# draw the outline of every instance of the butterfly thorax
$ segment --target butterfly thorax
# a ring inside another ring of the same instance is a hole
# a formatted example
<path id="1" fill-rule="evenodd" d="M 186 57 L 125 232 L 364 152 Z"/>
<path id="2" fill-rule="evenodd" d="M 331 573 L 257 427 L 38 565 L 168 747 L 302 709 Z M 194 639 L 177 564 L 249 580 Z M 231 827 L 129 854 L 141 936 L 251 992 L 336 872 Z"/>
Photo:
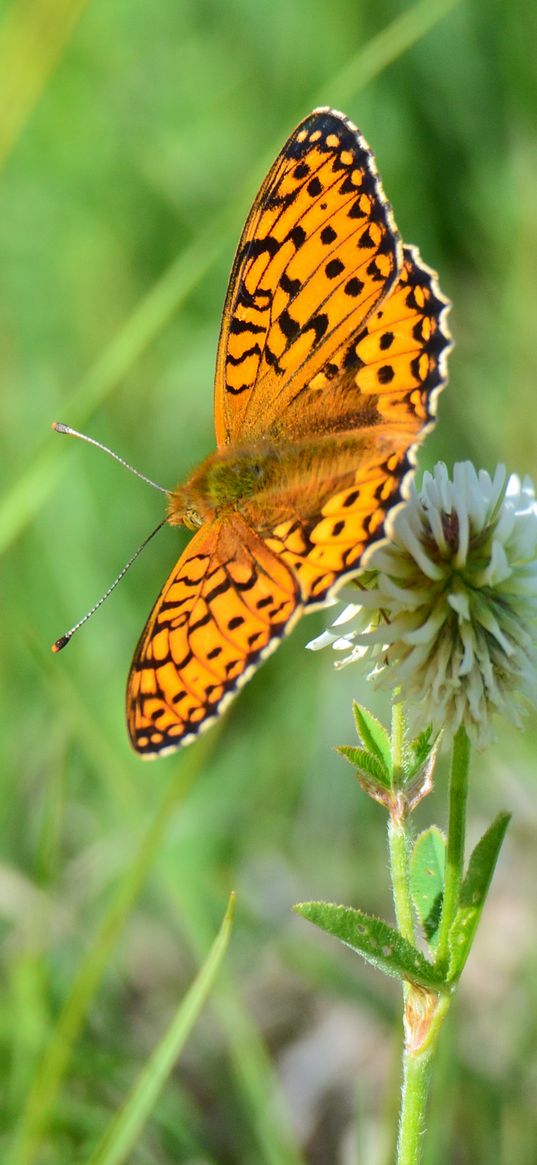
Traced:
<path id="1" fill-rule="evenodd" d="M 173 525 L 183 525 L 195 530 L 220 512 L 239 508 L 244 500 L 253 496 L 266 485 L 272 475 L 274 461 L 279 457 L 274 447 L 260 445 L 214 453 L 201 464 L 185 484 L 170 492 L 169 499 L 169 522 Z"/>
<path id="2" fill-rule="evenodd" d="M 292 513 L 304 520 L 317 513 L 327 497 L 353 483 L 357 471 L 373 461 L 378 462 L 380 449 L 384 443 L 378 431 L 374 439 L 371 430 L 356 430 L 352 433 L 316 435 L 290 442 L 276 444 L 266 440 L 243 446 L 221 450 L 208 457 L 185 483 L 169 493 L 169 522 L 173 525 L 184 525 L 193 530 L 223 513 L 237 511 L 259 532 L 272 529 L 282 516 Z M 388 437 L 386 453 L 392 444 Z"/>

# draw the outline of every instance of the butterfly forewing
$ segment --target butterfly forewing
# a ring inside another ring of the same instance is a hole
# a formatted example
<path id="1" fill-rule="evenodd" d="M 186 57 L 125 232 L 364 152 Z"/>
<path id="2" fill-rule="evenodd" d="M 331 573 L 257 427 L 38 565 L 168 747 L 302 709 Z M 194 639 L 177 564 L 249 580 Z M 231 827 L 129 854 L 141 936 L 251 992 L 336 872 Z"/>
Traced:
<path id="1" fill-rule="evenodd" d="M 305 394 L 291 406 L 295 430 L 320 436 L 302 440 L 304 452 L 297 462 L 282 461 L 279 488 L 286 500 L 286 513 L 282 515 L 277 497 L 255 497 L 245 508 L 246 515 L 255 528 L 262 531 L 270 548 L 287 562 L 298 577 L 305 608 L 322 603 L 348 575 L 355 574 L 362 561 L 364 551 L 383 535 L 387 516 L 403 495 L 404 481 L 413 467 L 415 447 L 434 416 L 436 395 L 445 381 L 445 360 L 451 343 L 445 319 L 448 305 L 438 289 L 434 273 L 422 262 L 416 249 L 405 247 L 403 268 L 396 286 L 364 328 L 342 349 L 340 374 L 333 380 L 329 393 Z"/>
<path id="2" fill-rule="evenodd" d="M 314 389 L 311 385 L 287 405 L 287 425 L 300 437 L 322 433 L 340 433 L 367 428 L 385 436 L 387 425 L 394 431 L 395 449 L 403 442 L 408 446 L 424 435 L 424 425 L 434 417 L 437 392 L 443 387 L 446 377 L 446 359 L 451 343 L 446 319 L 449 305 L 437 286 L 435 274 L 423 262 L 416 248 L 405 246 L 403 267 L 396 285 L 363 327 L 343 344 L 332 364 L 330 380 Z"/>
<path id="3" fill-rule="evenodd" d="M 215 389 L 215 423 L 218 444 L 245 443 L 273 434 L 291 436 L 287 407 L 312 383 L 315 390 L 333 375 L 341 347 L 365 322 L 396 282 L 402 261 L 402 245 L 370 151 L 357 129 L 342 115 L 329 110 L 318 110 L 305 119 L 288 139 L 255 200 L 238 247 L 224 309 L 217 361 Z"/>

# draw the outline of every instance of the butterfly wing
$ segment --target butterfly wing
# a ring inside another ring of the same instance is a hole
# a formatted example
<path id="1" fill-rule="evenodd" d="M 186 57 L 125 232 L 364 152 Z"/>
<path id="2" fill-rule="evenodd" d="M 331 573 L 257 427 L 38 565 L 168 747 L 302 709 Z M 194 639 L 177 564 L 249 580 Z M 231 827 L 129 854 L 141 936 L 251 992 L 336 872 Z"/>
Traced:
<path id="1" fill-rule="evenodd" d="M 394 289 L 341 354 L 341 367 L 329 390 L 306 394 L 290 406 L 297 429 L 302 422 L 309 434 L 321 434 L 307 443 L 315 448 L 314 465 L 307 464 L 307 480 L 282 480 L 281 487 L 289 501 L 288 514 L 271 517 L 270 499 L 260 498 L 246 510 L 246 518 L 264 535 L 270 548 L 292 568 L 300 583 L 302 599 L 307 608 L 324 602 L 344 580 L 364 565 L 364 551 L 385 533 L 385 520 L 404 495 L 405 480 L 413 468 L 416 447 L 433 420 L 437 398 L 446 380 L 446 358 L 451 344 L 446 322 L 448 305 L 437 286 L 435 274 L 422 262 L 416 249 L 405 246 L 402 272 Z M 331 429 L 337 440 L 330 440 Z"/>
<path id="2" fill-rule="evenodd" d="M 363 569 L 366 563 L 366 552 L 385 532 L 385 521 L 401 497 L 401 483 L 410 467 L 406 450 L 393 451 L 390 442 L 376 444 L 357 438 L 353 451 L 349 445 L 332 481 L 326 472 L 325 482 L 332 491 L 313 518 L 300 518 L 295 515 L 277 523 L 271 532 L 264 535 L 267 546 L 291 568 L 299 581 L 302 601 L 305 611 L 324 605 L 335 593 L 345 580 Z M 342 487 L 343 479 L 349 483 Z"/>
<path id="3" fill-rule="evenodd" d="M 264 657 L 274 649 L 305 608 L 324 603 L 342 581 L 363 566 L 365 551 L 383 534 L 387 517 L 401 498 L 415 447 L 433 417 L 437 394 L 444 383 L 449 336 L 445 320 L 447 305 L 432 273 L 413 248 L 403 247 L 377 175 L 373 156 L 357 129 L 342 115 L 323 108 L 306 118 L 288 139 L 259 192 L 239 244 L 225 304 L 218 353 L 215 389 L 215 422 L 218 447 L 267 440 L 276 448 L 289 450 L 269 497 L 261 492 L 234 511 L 199 529 L 173 570 L 151 614 L 135 654 L 128 683 L 127 712 L 132 744 L 146 757 L 164 753 L 190 741 L 215 718 Z"/>
<path id="4" fill-rule="evenodd" d="M 383 300 L 397 280 L 402 264 L 402 245 L 378 177 L 372 153 L 356 127 L 340 113 L 321 108 L 303 120 L 285 144 L 262 185 L 246 223 L 235 258 L 224 308 L 217 359 L 215 387 L 215 426 L 218 446 L 293 433 L 287 408 L 318 377 L 329 379 L 337 371 L 339 354 Z"/>
<path id="5" fill-rule="evenodd" d="M 297 578 L 285 563 L 276 557 L 236 513 L 200 528 L 172 571 L 150 615 L 134 656 L 127 687 L 127 718 L 132 745 L 144 756 L 150 757 L 169 752 L 189 742 L 215 718 L 262 661 L 274 649 L 302 612 Z"/>
<path id="6" fill-rule="evenodd" d="M 447 356 L 452 344 L 447 322 L 449 303 L 439 289 L 435 273 L 424 263 L 416 247 L 404 246 L 402 268 L 397 282 L 368 321 L 343 344 L 340 351 L 332 360 L 330 376 L 318 376 L 316 386 L 311 384 L 287 403 L 286 423 L 298 436 L 345 432 L 370 428 L 382 433 L 390 426 L 400 443 L 401 437 L 409 445 L 423 438 L 435 415 L 437 399 L 447 380 Z"/>

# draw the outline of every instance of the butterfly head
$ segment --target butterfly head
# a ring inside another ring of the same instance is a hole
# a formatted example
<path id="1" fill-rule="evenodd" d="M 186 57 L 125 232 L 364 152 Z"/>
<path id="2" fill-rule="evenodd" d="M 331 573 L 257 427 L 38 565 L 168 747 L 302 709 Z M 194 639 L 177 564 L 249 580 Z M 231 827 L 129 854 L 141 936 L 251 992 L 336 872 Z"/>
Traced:
<path id="1" fill-rule="evenodd" d="M 174 526 L 182 526 L 193 531 L 198 529 L 204 524 L 204 519 L 195 503 L 195 499 L 190 494 L 187 487 L 182 486 L 170 491 L 168 498 L 168 523 Z"/>

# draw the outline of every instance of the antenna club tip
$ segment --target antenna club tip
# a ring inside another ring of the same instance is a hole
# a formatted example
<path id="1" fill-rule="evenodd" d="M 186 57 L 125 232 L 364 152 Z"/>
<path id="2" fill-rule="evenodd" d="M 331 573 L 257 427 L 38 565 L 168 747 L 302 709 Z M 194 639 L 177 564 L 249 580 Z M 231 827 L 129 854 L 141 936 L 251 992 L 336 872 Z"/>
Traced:
<path id="1" fill-rule="evenodd" d="M 66 427 L 64 423 L 56 421 L 53 421 L 51 425 L 52 430 L 57 432 L 62 433 L 66 431 Z"/>
<path id="2" fill-rule="evenodd" d="M 51 651 L 55 654 L 59 652 L 66 646 L 72 636 L 65 634 L 60 637 L 53 643 L 51 647 Z"/>

